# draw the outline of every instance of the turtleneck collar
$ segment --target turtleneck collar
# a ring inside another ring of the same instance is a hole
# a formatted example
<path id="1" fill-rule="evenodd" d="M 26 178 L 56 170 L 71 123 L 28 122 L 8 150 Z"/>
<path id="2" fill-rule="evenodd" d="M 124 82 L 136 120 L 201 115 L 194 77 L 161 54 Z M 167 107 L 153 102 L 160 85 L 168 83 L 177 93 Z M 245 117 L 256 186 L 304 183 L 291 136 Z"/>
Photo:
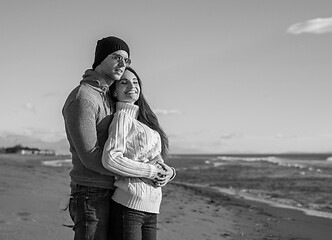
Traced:
<path id="1" fill-rule="evenodd" d="M 134 118 L 137 119 L 139 108 L 137 105 L 127 103 L 123 102 L 116 102 L 116 111 L 122 111 L 128 114 Z"/>

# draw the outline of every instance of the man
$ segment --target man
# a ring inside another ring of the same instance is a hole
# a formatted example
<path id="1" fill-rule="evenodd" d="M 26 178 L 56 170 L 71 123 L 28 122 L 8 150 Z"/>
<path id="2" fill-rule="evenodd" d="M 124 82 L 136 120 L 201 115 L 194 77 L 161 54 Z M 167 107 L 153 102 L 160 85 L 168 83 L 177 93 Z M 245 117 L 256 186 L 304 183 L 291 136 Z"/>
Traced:
<path id="1" fill-rule="evenodd" d="M 103 149 L 108 136 L 108 128 L 111 121 L 112 113 L 107 92 L 110 85 L 115 81 L 119 80 L 124 72 L 126 67 L 131 64 L 129 46 L 122 40 L 113 36 L 101 39 L 97 43 L 94 62 L 91 69 L 86 71 L 80 84 L 69 95 L 62 110 L 65 126 L 68 141 L 69 141 L 73 167 L 70 172 L 71 182 L 71 197 L 69 205 L 69 209 L 71 217 L 74 223 L 75 240 L 106 240 L 108 236 L 109 224 L 109 217 L 111 213 L 111 197 L 114 191 L 114 174 L 103 167 L 101 161 Z M 166 169 L 166 182 L 170 179 L 173 174 L 172 169 Z"/>

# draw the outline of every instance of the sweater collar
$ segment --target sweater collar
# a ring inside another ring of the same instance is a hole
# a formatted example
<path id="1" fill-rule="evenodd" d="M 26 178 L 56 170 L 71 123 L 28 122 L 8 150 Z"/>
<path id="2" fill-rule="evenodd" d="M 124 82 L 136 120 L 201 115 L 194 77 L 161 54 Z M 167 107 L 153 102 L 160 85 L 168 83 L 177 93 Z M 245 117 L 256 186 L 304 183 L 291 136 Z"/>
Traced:
<path id="1" fill-rule="evenodd" d="M 134 118 L 137 119 L 139 108 L 137 105 L 125 103 L 126 102 L 117 102 L 116 105 L 116 111 L 120 111 L 124 112 L 128 114 Z"/>
<path id="2" fill-rule="evenodd" d="M 97 72 L 91 69 L 87 69 L 89 70 L 86 70 L 80 83 L 82 84 L 83 83 L 89 84 L 91 86 L 95 89 L 100 91 L 105 92 L 109 89 L 109 86 L 107 84 L 105 79 Z"/>

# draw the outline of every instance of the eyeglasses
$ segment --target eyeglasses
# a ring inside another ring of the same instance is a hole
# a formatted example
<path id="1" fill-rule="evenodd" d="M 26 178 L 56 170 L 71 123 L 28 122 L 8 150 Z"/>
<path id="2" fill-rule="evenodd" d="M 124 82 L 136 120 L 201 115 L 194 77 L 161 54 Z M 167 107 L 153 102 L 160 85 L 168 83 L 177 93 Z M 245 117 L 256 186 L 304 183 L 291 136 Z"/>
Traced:
<path id="1" fill-rule="evenodd" d="M 131 59 L 129 58 L 125 58 L 122 56 L 118 54 L 114 54 L 110 56 L 112 57 L 110 58 L 114 59 L 117 63 L 123 62 L 124 61 L 126 66 L 128 67 L 131 63 Z"/>

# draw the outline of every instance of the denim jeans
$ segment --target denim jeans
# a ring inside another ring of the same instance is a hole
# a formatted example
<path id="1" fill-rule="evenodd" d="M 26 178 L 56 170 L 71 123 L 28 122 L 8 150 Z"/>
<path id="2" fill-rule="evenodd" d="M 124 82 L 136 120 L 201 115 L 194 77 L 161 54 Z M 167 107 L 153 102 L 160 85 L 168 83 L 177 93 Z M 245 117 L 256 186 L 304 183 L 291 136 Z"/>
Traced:
<path id="1" fill-rule="evenodd" d="M 111 213 L 111 197 L 114 191 L 115 190 L 77 185 L 71 184 L 71 198 L 69 204 L 69 209 L 70 215 L 74 223 L 73 229 L 75 233 L 74 240 L 109 240 L 110 219 Z"/>
<path id="2" fill-rule="evenodd" d="M 111 227 L 110 231 L 111 231 L 110 239 L 115 240 L 156 240 L 157 236 L 157 214 L 144 212 L 128 208 L 122 205 L 117 203 L 112 200 L 112 206 Z"/>

